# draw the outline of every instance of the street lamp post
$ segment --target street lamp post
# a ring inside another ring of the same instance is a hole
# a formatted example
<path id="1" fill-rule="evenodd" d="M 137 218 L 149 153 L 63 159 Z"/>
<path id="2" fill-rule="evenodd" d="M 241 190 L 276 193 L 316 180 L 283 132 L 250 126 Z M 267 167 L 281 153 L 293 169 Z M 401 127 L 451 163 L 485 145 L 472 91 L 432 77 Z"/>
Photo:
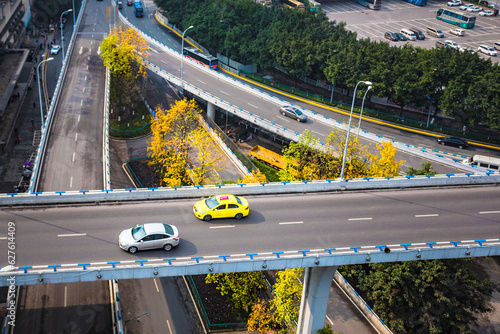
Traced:
<path id="1" fill-rule="evenodd" d="M 74 0 L 72 0 L 73 10 L 73 22 L 75 28 L 76 25 L 76 21 L 75 12 L 74 8 L 75 10 Z"/>
<path id="2" fill-rule="evenodd" d="M 349 138 L 351 125 L 353 110 L 356 96 L 356 92 L 357 88 L 360 83 L 364 83 L 368 85 L 372 85 L 373 84 L 369 81 L 359 81 L 355 87 L 353 98 L 350 115 L 348 126 L 348 130 L 346 138 L 346 140 L 343 157 L 342 167 L 341 172 L 340 179 L 343 179 L 344 174 L 345 164 L 347 152 Z"/>
<path id="3" fill-rule="evenodd" d="M 227 37 L 230 33 L 230 24 L 229 22 L 224 20 L 220 20 L 220 23 L 227 23 L 228 25 L 228 34 L 226 34 L 226 37 L 225 40 L 227 46 Z M 229 67 L 229 49 L 230 48 L 226 47 L 227 55 L 227 64 Z"/>
<path id="4" fill-rule="evenodd" d="M 41 123 L 42 123 L 41 128 L 43 131 L 44 123 L 44 117 L 42 101 L 40 83 L 40 76 L 39 69 L 41 64 L 45 62 L 47 62 L 53 60 L 53 56 L 49 58 L 41 61 L 37 67 L 38 88 L 39 95 L 39 99 L 41 115 Z"/>
<path id="5" fill-rule="evenodd" d="M 365 93 L 363 98 L 362 103 L 359 119 L 357 133 L 357 137 L 359 137 L 360 125 L 361 123 L 363 110 L 364 104 L 365 99 L 368 92 L 372 87 L 373 86 L 369 86 Z"/>
<path id="6" fill-rule="evenodd" d="M 64 43 L 63 28 L 62 19 L 63 15 L 69 12 L 72 12 L 73 10 L 74 9 L 69 9 L 61 14 L 60 19 L 61 34 L 62 52 L 62 57 L 63 63 L 65 58 L 64 47 Z"/>
<path id="7" fill-rule="evenodd" d="M 182 36 L 181 49 L 181 67 L 180 71 L 181 83 L 182 96 L 184 92 L 183 89 L 183 67 L 184 51 L 183 53 L 184 47 L 184 37 L 187 31 L 190 29 L 195 28 L 192 25 L 185 30 L 184 31 Z"/>

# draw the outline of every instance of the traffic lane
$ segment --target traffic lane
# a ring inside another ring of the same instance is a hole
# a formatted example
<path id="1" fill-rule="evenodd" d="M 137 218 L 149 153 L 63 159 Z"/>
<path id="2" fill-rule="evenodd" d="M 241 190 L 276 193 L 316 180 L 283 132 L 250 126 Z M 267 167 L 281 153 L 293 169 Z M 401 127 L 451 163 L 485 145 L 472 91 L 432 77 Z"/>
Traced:
<path id="1" fill-rule="evenodd" d="M 248 196 L 251 211 L 249 216 L 240 221 L 233 219 L 221 219 L 206 223 L 194 217 L 192 209 L 195 200 L 181 200 L 113 206 L 85 207 L 20 211 L 14 209 L 0 212 L 2 222 L 15 221 L 16 230 L 18 266 L 60 263 L 80 263 L 102 261 L 115 261 L 174 257 L 237 254 L 252 252 L 277 251 L 414 242 L 465 240 L 497 237 L 500 233 L 500 213 L 480 214 L 498 210 L 500 203 L 496 187 L 480 187 L 476 188 L 457 188 L 359 193 L 343 193 L 296 195 Z M 169 253 L 162 251 L 145 251 L 132 255 L 121 250 L 117 243 L 119 232 L 140 223 L 156 221 L 171 223 L 179 227 L 181 243 Z M 59 236 L 63 234 L 74 234 L 87 233 L 83 236 Z M 1 247 L 6 252 L 6 240 L 0 240 Z M 5 236 L 7 231 L 5 223 L 0 236 Z M 416 217 L 430 214 L 439 216 Z"/>
<path id="2" fill-rule="evenodd" d="M 128 331 L 135 333 L 157 333 L 157 329 L 162 329 L 161 333 L 177 334 L 192 333 L 201 333 L 202 329 L 190 299 L 186 288 L 181 277 L 165 277 L 161 278 L 150 279 L 120 280 L 119 283 L 120 297 L 125 322 L 125 326 Z M 128 321 L 139 315 L 138 321 Z"/>
<path id="3" fill-rule="evenodd" d="M 102 146 L 102 133 L 104 97 L 99 95 L 97 91 L 104 91 L 104 74 L 102 61 L 97 54 L 98 42 L 103 35 L 94 34 L 77 39 L 75 48 L 58 104 L 53 116 L 54 118 L 43 168 L 46 172 L 42 174 L 39 188 L 45 191 L 58 191 L 80 189 L 102 189 L 102 150 L 96 149 Z M 67 140 L 58 140 L 63 137 Z"/>
<path id="4" fill-rule="evenodd" d="M 79 332 L 86 333 L 106 334 L 112 331 L 110 299 L 108 281 L 89 282 L 62 284 L 45 284 L 22 286 L 18 298 L 21 304 L 17 309 L 15 333 L 64 333 L 68 332 L 75 333 Z"/>

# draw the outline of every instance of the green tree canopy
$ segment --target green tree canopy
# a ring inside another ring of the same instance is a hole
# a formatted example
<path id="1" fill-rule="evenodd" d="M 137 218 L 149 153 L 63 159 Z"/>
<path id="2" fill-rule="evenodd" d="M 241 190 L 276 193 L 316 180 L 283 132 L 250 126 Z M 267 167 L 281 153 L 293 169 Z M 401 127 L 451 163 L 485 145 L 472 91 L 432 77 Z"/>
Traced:
<path id="1" fill-rule="evenodd" d="M 414 261 L 391 263 L 378 263 L 367 265 L 343 266 L 339 269 L 348 280 L 358 282 L 357 288 L 364 292 L 368 297 L 368 302 L 375 311 L 394 333 L 430 333 L 434 334 L 449 333 L 474 333 L 468 326 L 476 323 L 478 313 L 490 311 L 487 302 L 493 291 L 493 284 L 487 279 L 479 279 L 477 275 L 471 268 L 472 260 L 451 259 L 447 260 Z"/>

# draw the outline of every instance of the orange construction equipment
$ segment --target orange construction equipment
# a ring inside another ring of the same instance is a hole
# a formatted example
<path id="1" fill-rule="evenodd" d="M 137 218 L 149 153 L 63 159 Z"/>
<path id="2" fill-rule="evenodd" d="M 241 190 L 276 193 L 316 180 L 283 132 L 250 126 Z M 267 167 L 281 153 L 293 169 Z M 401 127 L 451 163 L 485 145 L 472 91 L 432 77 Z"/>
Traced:
<path id="1" fill-rule="evenodd" d="M 279 154 L 267 149 L 257 145 L 250 150 L 249 155 L 270 165 L 278 168 L 281 169 L 284 167 L 284 163 L 282 155 Z"/>

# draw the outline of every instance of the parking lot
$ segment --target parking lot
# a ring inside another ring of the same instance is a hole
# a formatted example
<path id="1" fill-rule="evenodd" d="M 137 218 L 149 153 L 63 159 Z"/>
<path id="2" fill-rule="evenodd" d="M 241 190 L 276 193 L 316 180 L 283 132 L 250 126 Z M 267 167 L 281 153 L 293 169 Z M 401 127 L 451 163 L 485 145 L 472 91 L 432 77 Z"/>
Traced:
<path id="1" fill-rule="evenodd" d="M 354 0 L 348 1 L 341 1 L 322 3 L 322 8 L 329 18 L 338 22 L 345 21 L 347 29 L 356 32 L 359 38 L 368 38 L 388 42 L 392 45 L 401 45 L 407 43 L 424 48 L 430 48 L 434 47 L 436 40 L 449 40 L 457 42 L 460 46 L 476 50 L 481 43 L 492 47 L 494 41 L 500 41 L 500 14 L 496 17 L 479 16 L 478 13 L 466 13 L 477 17 L 474 29 L 466 29 L 466 36 L 460 37 L 450 34 L 449 30 L 456 27 L 436 19 L 436 13 L 439 8 L 447 8 L 462 12 L 456 7 L 450 7 L 446 6 L 447 1 L 441 1 L 429 0 L 425 7 L 416 6 L 401 0 L 382 0 L 382 10 L 372 10 L 360 5 Z M 391 42 L 384 38 L 385 31 L 399 32 L 403 28 L 414 27 L 424 32 L 426 39 L 422 40 L 404 42 L 400 41 Z M 439 39 L 427 35 L 426 30 L 428 26 L 442 31 L 445 36 Z M 492 57 L 479 53 L 480 57 L 489 58 L 494 62 L 500 62 L 500 57 Z M 499 1 L 496 8 L 500 8 Z"/>

